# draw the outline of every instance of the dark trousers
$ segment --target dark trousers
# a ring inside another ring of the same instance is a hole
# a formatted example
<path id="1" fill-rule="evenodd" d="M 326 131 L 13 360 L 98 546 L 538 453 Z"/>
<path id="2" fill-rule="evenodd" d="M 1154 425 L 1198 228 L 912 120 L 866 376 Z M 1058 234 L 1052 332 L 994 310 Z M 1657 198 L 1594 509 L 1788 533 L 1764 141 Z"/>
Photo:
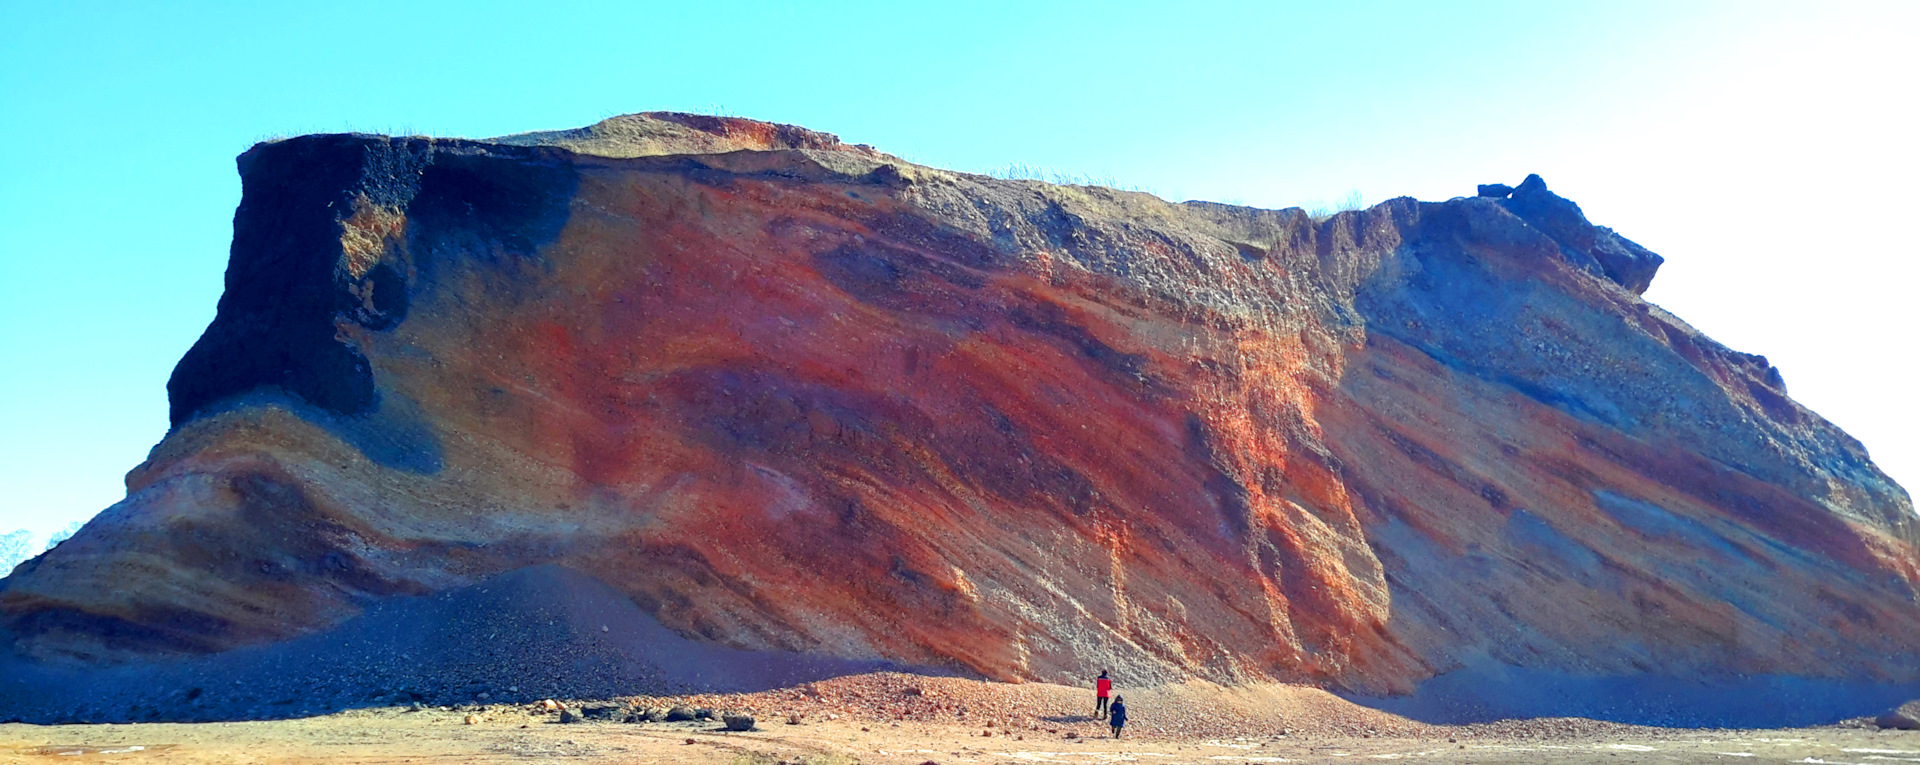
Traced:
<path id="1" fill-rule="evenodd" d="M 1096 719 L 1106 719 L 1109 702 L 1109 698 L 1104 696 L 1097 697 L 1096 711 L 1095 715 Z"/>

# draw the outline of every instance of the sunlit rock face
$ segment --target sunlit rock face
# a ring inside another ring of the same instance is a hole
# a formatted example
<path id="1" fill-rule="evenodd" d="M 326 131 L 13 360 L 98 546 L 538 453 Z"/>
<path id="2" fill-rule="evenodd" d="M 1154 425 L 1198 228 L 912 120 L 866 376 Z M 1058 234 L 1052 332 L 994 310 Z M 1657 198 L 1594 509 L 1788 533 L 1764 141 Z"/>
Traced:
<path id="1" fill-rule="evenodd" d="M 1398 199 L 1328 218 L 941 171 L 795 127 L 653 113 L 580 130 L 477 142 L 328 134 L 259 145 L 239 159 L 244 191 L 220 313 L 169 382 L 174 428 L 128 479 L 129 497 L 3 583 L 0 611 L 27 656 L 107 659 L 218 651 L 323 631 L 386 596 L 438 592 L 552 562 L 607 582 L 681 635 L 719 644 L 946 667 L 991 678 L 1062 680 L 1109 668 L 1136 682 L 1171 679 L 1307 681 L 1363 693 L 1399 692 L 1476 661 L 1591 675 L 1725 676 L 1775 674 L 1888 682 L 1920 681 L 1919 537 L 1910 500 L 1849 436 L 1791 400 L 1766 359 L 1726 349 L 1640 297 L 1661 259 L 1587 219 L 1533 177 L 1509 198 Z"/>

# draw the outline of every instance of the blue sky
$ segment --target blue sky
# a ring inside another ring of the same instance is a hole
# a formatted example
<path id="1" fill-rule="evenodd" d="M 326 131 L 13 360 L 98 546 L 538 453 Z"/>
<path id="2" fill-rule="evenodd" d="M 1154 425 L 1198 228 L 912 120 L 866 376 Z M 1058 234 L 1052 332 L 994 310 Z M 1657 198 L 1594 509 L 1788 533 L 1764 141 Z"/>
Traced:
<path id="1" fill-rule="evenodd" d="M 1920 3 L 1192 3 L 452 3 L 0 3 L 0 321 L 0 529 L 52 530 L 120 499 L 123 476 L 166 431 L 165 378 L 214 314 L 239 187 L 232 158 L 257 140 L 293 134 L 350 130 L 477 137 L 584 125 L 613 114 L 658 109 L 716 112 L 805 125 L 928 164 L 983 173 L 1015 162 L 1106 178 L 1177 200 L 1198 198 L 1274 207 L 1335 201 L 1357 191 L 1368 203 L 1403 195 L 1436 201 L 1537 172 L 1591 216 L 1669 258 L 1648 297 L 1736 349 L 1769 355 L 1797 398 L 1857 435 L 1894 478 L 1920 485 L 1920 417 L 1911 397 L 1920 327 L 1911 307 L 1920 251 L 1908 230 L 1919 201 L 1914 96 L 1920 89 Z"/>

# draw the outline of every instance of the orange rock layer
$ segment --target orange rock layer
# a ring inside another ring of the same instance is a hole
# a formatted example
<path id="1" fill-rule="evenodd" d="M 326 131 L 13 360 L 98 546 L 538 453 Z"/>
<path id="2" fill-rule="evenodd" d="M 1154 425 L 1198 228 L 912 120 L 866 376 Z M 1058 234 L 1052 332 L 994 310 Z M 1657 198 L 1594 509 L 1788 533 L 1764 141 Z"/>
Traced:
<path id="1" fill-rule="evenodd" d="M 174 429 L 128 477 L 128 498 L 3 583 L 0 614 L 27 655 L 110 658 L 229 649 L 324 630 L 384 596 L 440 592 L 523 567 L 556 562 L 609 583 L 680 634 L 727 645 L 951 667 L 990 678 L 1064 680 L 1106 667 L 1131 679 L 1304 680 L 1362 693 L 1409 692 L 1422 680 L 1478 661 L 1588 675 L 1792 675 L 1902 683 L 1920 680 L 1919 538 L 1911 502 L 1847 435 L 1791 400 L 1766 360 L 1726 349 L 1639 297 L 1660 258 L 1599 227 L 1532 178 L 1509 199 L 1397 200 L 1329 218 L 939 171 L 789 126 L 655 113 L 574 131 L 477 141 L 316 135 L 257 146 L 239 160 L 245 187 L 220 315 L 174 373 Z"/>

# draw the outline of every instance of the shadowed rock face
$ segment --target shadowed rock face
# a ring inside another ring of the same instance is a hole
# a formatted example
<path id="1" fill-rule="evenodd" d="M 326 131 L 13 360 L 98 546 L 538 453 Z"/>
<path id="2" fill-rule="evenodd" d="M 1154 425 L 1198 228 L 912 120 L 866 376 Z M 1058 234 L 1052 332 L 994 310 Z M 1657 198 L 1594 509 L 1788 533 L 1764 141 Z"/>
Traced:
<path id="1" fill-rule="evenodd" d="M 1066 680 L 1105 666 L 1129 679 L 1304 680 L 1359 693 L 1406 693 L 1434 675 L 1488 663 L 1592 677 L 1786 675 L 1886 683 L 1920 682 L 1919 538 L 1910 501 L 1846 434 L 1791 400 L 1765 358 L 1729 351 L 1640 297 L 1661 261 L 1529 178 L 1508 198 L 1400 199 L 1328 218 L 931 170 L 794 126 L 656 113 L 486 142 L 346 135 L 304 137 L 255 147 L 239 160 L 245 188 L 220 313 L 170 381 L 174 429 L 128 477 L 128 498 L 0 584 L 0 612 L 25 656 L 124 659 L 281 641 L 335 626 L 382 597 L 444 592 L 524 567 L 556 563 L 604 581 L 679 635 L 728 647 L 943 666 L 992 678 Z"/>

